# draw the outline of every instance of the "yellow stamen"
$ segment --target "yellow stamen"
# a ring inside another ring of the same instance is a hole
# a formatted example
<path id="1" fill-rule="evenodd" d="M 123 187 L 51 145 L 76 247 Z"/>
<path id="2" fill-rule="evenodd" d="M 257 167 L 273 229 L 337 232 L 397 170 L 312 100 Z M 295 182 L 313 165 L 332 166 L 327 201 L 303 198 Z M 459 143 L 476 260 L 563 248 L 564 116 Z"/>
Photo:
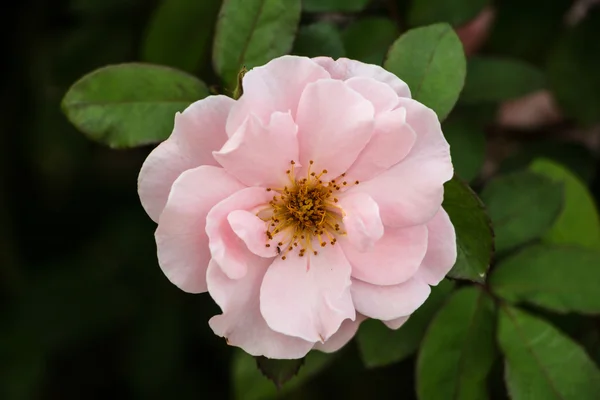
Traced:
<path id="1" fill-rule="evenodd" d="M 269 212 L 262 218 L 266 223 L 267 228 L 266 233 L 267 241 L 274 240 L 277 234 L 277 253 L 283 261 L 289 257 L 289 253 L 296 252 L 296 246 L 298 256 L 303 257 L 308 250 L 317 256 L 317 251 L 313 249 L 313 239 L 322 247 L 335 244 L 337 240 L 334 236 L 346 234 L 339 228 L 344 214 L 340 206 L 336 204 L 339 198 L 333 196 L 333 190 L 340 190 L 340 186 L 333 180 L 323 184 L 323 176 L 329 174 L 326 168 L 319 173 L 313 172 L 312 167 L 315 162 L 310 159 L 305 178 L 296 178 L 295 163 L 292 159 L 290 168 L 286 171 L 290 184 L 281 188 L 266 188 L 277 193 L 268 204 Z M 271 247 L 268 242 L 265 247 Z"/>

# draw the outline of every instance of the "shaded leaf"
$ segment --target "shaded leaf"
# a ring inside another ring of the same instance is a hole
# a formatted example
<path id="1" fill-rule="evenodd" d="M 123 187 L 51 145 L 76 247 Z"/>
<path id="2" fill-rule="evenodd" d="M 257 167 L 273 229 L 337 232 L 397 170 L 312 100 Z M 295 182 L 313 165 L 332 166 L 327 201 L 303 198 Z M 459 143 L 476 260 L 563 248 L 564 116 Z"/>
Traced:
<path id="1" fill-rule="evenodd" d="M 263 375 L 257 367 L 256 359 L 240 350 L 236 352 L 233 360 L 232 371 L 232 377 L 235 399 L 242 400 L 262 400 L 276 397 L 277 393 L 286 393 L 298 387 L 303 383 L 328 366 L 335 358 L 338 354 L 327 354 L 316 351 L 311 351 L 305 358 L 305 363 L 296 376 L 282 386 L 281 390 L 277 390 L 276 386 L 268 378 Z"/>
<path id="2" fill-rule="evenodd" d="M 452 109 L 458 98 L 464 83 L 466 70 L 466 62 L 464 52 L 460 40 L 450 25 L 444 23 L 408 30 L 390 47 L 384 67 L 406 82 L 410 88 L 413 98 L 433 109 L 437 114 L 439 119 L 443 120 Z"/>
<path id="3" fill-rule="evenodd" d="M 495 356 L 494 332 L 496 315 L 496 310 L 492 299 L 479 288 L 469 286 L 454 293 L 432 321 L 420 347 L 417 365 L 417 392 L 420 399 L 487 399 L 487 378 L 491 370 Z"/>
<path id="4" fill-rule="evenodd" d="M 307 12 L 358 12 L 364 10 L 371 0 L 303 0 L 302 4 L 303 6 L 303 10 Z"/>
<path id="5" fill-rule="evenodd" d="M 505 378 L 510 397 L 515 400 L 527 399 L 562 400 L 568 399 L 587 400 L 597 399 L 600 388 L 600 372 L 581 347 L 544 320 L 537 318 L 515 308 L 503 306 L 500 313 L 498 333 L 498 342 L 506 359 L 505 368 Z"/>
<path id="6" fill-rule="evenodd" d="M 506 58 L 480 57 L 473 57 L 469 59 L 464 88 L 460 100 L 465 103 L 490 102 L 499 102 L 521 97 L 525 95 L 545 88 L 545 77 L 542 71 L 531 65 L 519 60 Z"/>
<path id="7" fill-rule="evenodd" d="M 485 133 L 483 124 L 473 118 L 469 114 L 453 112 L 447 120 L 443 122 L 442 129 L 445 137 L 450 145 L 451 149 L 452 160 L 456 173 L 468 182 L 477 177 L 483 165 L 485 154 Z"/>
<path id="8" fill-rule="evenodd" d="M 535 172 L 546 176 L 564 185 L 564 205 L 562 211 L 549 231 L 543 236 L 543 240 L 548 243 L 567 244 L 577 245 L 600 250 L 600 221 L 594 200 L 583 182 L 564 167 L 557 163 L 544 159 L 537 159 L 531 164 L 530 169 Z"/>
<path id="9" fill-rule="evenodd" d="M 456 1 L 438 0 L 413 0 L 410 4 L 408 16 L 408 22 L 410 26 L 419 26 L 442 22 L 446 22 L 454 26 L 460 25 L 473 19 L 489 4 L 489 0 L 460 0 Z"/>
<path id="10" fill-rule="evenodd" d="M 398 30 L 393 21 L 388 18 L 382 17 L 365 17 L 356 20 L 347 27 L 343 33 L 343 40 L 348 58 L 372 64 L 381 65 L 389 48 L 399 34 Z"/>
<path id="11" fill-rule="evenodd" d="M 598 282 L 600 282 L 600 251 L 594 251 L 582 248 L 557 246 L 553 245 L 535 245 L 526 248 L 514 255 L 500 262 L 490 279 L 491 288 L 497 295 L 511 302 L 518 302 L 525 301 L 554 311 L 562 312 L 600 313 L 600 296 L 598 296 Z"/>
<path id="12" fill-rule="evenodd" d="M 304 362 L 304 358 L 300 359 L 280 360 L 282 359 L 271 359 L 261 356 L 259 357 L 255 357 L 257 366 L 263 375 L 272 381 L 277 388 L 281 388 L 281 386 L 292 378 L 297 375 Z"/>
<path id="13" fill-rule="evenodd" d="M 158 142 L 166 139 L 172 131 L 175 113 L 184 109 L 191 103 L 208 95 L 208 90 L 203 82 L 188 74 L 171 68 L 146 64 L 130 63 L 101 68 L 85 76 L 73 84 L 63 99 L 62 108 L 71 123 L 90 138 L 114 148 L 126 148 Z"/>
<path id="14" fill-rule="evenodd" d="M 438 286 L 432 288 L 432 292 L 424 304 L 416 310 L 404 324 L 398 330 L 393 330 L 384 325 L 381 321 L 369 319 L 362 323 L 357 334 L 356 338 L 362 359 L 366 367 L 370 368 L 382 366 L 398 362 L 413 354 L 418 348 L 429 324 L 434 315 L 439 309 L 454 287 L 454 283 L 444 279 Z"/>
<path id="15" fill-rule="evenodd" d="M 548 62 L 548 75 L 550 86 L 559 104 L 567 115 L 574 118 L 583 125 L 592 125 L 600 120 L 600 76 L 598 72 L 600 68 L 600 22 L 600 10 L 595 9 L 587 16 L 584 21 L 565 33 L 550 56 Z"/>
<path id="16" fill-rule="evenodd" d="M 248 69 L 264 64 L 272 59 L 288 53 L 292 47 L 300 17 L 300 0 L 289 0 L 285 2 L 278 0 L 224 0 L 217 23 L 213 51 L 213 63 L 215 70 L 229 88 L 234 88 L 238 72 L 244 66 Z"/>
<path id="17" fill-rule="evenodd" d="M 494 239 L 490 220 L 481 201 L 468 185 L 455 176 L 455 177 L 444 185 L 444 196 L 443 207 L 450 217 L 456 231 L 457 243 L 457 262 L 447 276 L 458 279 L 466 279 L 478 282 L 484 282 L 490 264 L 494 249 Z"/>
<path id="18" fill-rule="evenodd" d="M 292 53 L 297 55 L 311 57 L 328 56 L 336 59 L 345 55 L 344 45 L 342 41 L 341 35 L 338 29 L 334 24 L 327 22 L 318 22 L 310 25 L 301 27 L 298 32 Z"/>
<path id="19" fill-rule="evenodd" d="M 152 16 L 147 29 L 145 39 L 142 45 L 142 59 L 148 62 L 167 65 L 191 72 L 197 71 L 209 53 L 214 23 L 221 4 L 221 0 L 163 0 Z"/>
<path id="20" fill-rule="evenodd" d="M 494 228 L 496 251 L 502 252 L 541 237 L 552 225 L 561 211 L 564 197 L 563 185 L 545 176 L 528 171 L 519 171 L 496 178 L 489 182 L 482 192 L 481 197 L 486 206 Z"/>
<path id="21" fill-rule="evenodd" d="M 589 183 L 594 177 L 596 165 L 596 161 L 592 153 L 586 147 L 581 144 L 577 143 L 549 140 L 536 140 L 529 143 L 525 143 L 518 151 L 502 161 L 499 173 L 506 173 L 525 168 L 536 158 L 547 158 L 559 163 L 566 167 L 584 181 Z"/>

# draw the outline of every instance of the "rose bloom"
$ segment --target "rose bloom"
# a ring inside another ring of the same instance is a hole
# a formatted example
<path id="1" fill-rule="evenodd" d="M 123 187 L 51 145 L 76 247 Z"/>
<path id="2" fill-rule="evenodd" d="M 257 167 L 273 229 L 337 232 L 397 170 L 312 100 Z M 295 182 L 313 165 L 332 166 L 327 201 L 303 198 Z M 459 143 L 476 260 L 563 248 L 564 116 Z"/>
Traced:
<path id="1" fill-rule="evenodd" d="M 315 58 L 284 56 L 249 71 L 243 78 L 243 95 L 237 101 L 225 96 L 211 96 L 192 104 L 176 116 L 172 135 L 149 155 L 140 172 L 138 186 L 142 205 L 158 226 L 155 234 L 159 265 L 169 280 L 187 293 L 208 292 L 223 312 L 208 321 L 214 333 L 251 354 L 282 359 L 301 358 L 313 348 L 331 353 L 350 341 L 365 318 L 379 319 L 395 330 L 428 298 L 431 286 L 439 283 L 456 261 L 455 230 L 442 206 L 443 184 L 454 175 L 448 146 L 433 110 L 411 99 L 408 85 L 380 67 L 347 59 Z"/>

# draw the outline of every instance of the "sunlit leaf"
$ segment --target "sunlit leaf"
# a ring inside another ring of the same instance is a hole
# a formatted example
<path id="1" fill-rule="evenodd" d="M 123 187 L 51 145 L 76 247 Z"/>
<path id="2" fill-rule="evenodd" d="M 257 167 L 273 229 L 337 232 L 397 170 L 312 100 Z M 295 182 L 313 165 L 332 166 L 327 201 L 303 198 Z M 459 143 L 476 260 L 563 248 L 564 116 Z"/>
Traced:
<path id="1" fill-rule="evenodd" d="M 264 64 L 272 59 L 285 54 L 291 50 L 299 21 L 301 8 L 301 0 L 288 0 L 284 2 L 280 0 L 224 0 L 217 24 L 213 49 L 213 63 L 216 71 L 230 89 L 235 87 L 236 79 L 239 70 L 244 66 L 248 69 Z"/>
<path id="2" fill-rule="evenodd" d="M 598 282 L 600 282 L 600 252 L 582 248 L 551 245 L 535 245 L 526 248 L 499 263 L 490 279 L 491 288 L 497 295 L 511 302 L 526 302 L 558 312 L 600 313 L 600 296 L 598 296 Z"/>
<path id="3" fill-rule="evenodd" d="M 433 109 L 437 114 L 439 119 L 443 120 L 451 110 L 456 102 L 464 84 L 466 69 L 466 62 L 462 45 L 460 40 L 450 25 L 441 23 L 410 30 L 403 34 L 390 48 L 384 67 L 406 82 L 410 88 L 413 98 Z"/>
<path id="4" fill-rule="evenodd" d="M 191 75 L 171 68 L 146 64 L 130 63 L 101 68 L 83 77 L 71 86 L 62 101 L 62 107 L 70 122 L 90 138 L 114 148 L 126 148 L 158 142 L 166 139 L 172 131 L 175 113 L 184 110 L 190 103 L 208 96 L 208 91 L 204 83 Z"/>
<path id="5" fill-rule="evenodd" d="M 482 289 L 470 287 L 455 292 L 433 320 L 421 345 L 417 363 L 417 391 L 419 398 L 424 400 L 469 399 L 485 399 L 487 395 L 487 378 L 491 370 L 495 355 L 494 331 L 496 317 L 495 306 L 492 300 Z"/>
<path id="6" fill-rule="evenodd" d="M 505 358 L 505 379 L 511 399 L 517 400 L 532 399 L 557 400 L 573 399 L 582 400 L 596 400 L 600 391 L 600 372 L 597 367 L 581 347 L 547 322 L 517 309 L 506 306 L 501 308 L 498 331 L 498 341 Z"/>

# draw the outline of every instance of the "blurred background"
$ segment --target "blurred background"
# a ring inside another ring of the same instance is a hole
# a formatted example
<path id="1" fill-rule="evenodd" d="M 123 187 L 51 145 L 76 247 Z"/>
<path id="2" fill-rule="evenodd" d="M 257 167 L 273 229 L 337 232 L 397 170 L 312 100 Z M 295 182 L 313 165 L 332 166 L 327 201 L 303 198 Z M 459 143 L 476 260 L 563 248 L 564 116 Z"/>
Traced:
<path id="1" fill-rule="evenodd" d="M 143 50 L 147 33 L 161 2 L 154 0 L 21 0 L 2 11 L 0 110 L 0 399 L 130 399 L 269 398 L 276 391 L 254 371 L 254 363 L 213 335 L 206 321 L 220 311 L 207 295 L 183 294 L 165 278 L 157 264 L 153 234 L 155 226 L 142 209 L 135 190 L 138 171 L 150 148 L 114 151 L 89 140 L 74 129 L 60 111 L 60 100 L 70 85 L 84 74 L 107 64 L 144 60 L 168 63 Z M 502 0 L 488 6 L 484 0 L 481 12 L 468 21 L 454 21 L 468 54 L 491 54 L 516 58 L 541 71 L 593 77 L 565 89 L 558 84 L 515 99 L 459 105 L 449 118 L 447 133 L 458 169 L 477 190 L 498 171 L 514 170 L 540 155 L 562 162 L 587 183 L 596 200 L 600 194 L 597 156 L 600 143 L 598 92 L 590 94 L 588 87 L 598 87 L 600 58 L 600 21 L 598 8 L 590 2 L 563 0 Z M 310 28 L 302 30 L 293 50 L 295 54 L 317 55 L 331 52 L 380 64 L 387 48 L 407 26 L 408 0 L 367 1 L 364 9 L 320 14 L 315 1 L 307 1 L 301 24 L 306 27 L 323 20 L 341 32 L 342 47 L 317 48 L 310 41 Z M 338 354 L 317 360 L 327 367 L 299 389 L 285 391 L 281 396 L 289 398 L 373 397 L 413 398 L 413 356 L 391 366 L 366 371 L 353 342 Z M 202 59 L 187 69 L 218 88 L 207 48 Z M 391 28 L 386 31 L 362 31 L 352 24 L 360 18 L 375 18 Z M 568 317 L 553 317 L 556 323 L 577 337 L 577 328 Z M 598 326 L 587 340 L 595 358 L 600 355 Z M 213 14 L 198 20 L 198 24 L 215 23 L 220 1 L 213 1 Z M 491 381 L 494 397 L 505 398 L 500 379 Z M 381 35 L 377 46 L 362 42 L 364 35 Z M 554 88 L 567 99 L 557 105 Z M 548 62 L 558 52 L 559 60 Z"/>

